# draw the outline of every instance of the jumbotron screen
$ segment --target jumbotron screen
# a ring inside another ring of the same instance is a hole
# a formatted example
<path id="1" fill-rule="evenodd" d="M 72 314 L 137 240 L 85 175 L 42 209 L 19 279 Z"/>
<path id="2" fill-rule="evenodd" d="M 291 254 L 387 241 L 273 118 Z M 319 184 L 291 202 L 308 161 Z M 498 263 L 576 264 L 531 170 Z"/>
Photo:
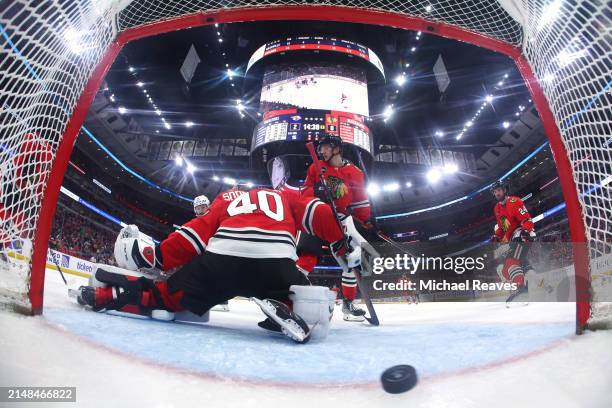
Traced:
<path id="1" fill-rule="evenodd" d="M 281 141 L 315 141 L 326 133 L 340 136 L 345 143 L 352 144 L 372 154 L 372 139 L 370 130 L 364 123 L 364 117 L 360 115 L 337 111 L 321 110 L 302 110 L 294 108 L 267 112 L 264 116 L 264 120 L 258 124 L 254 130 L 253 137 L 252 150 L 269 143 Z"/>
<path id="2" fill-rule="evenodd" d="M 282 64 L 267 67 L 264 75 L 260 101 L 260 111 L 264 113 L 274 110 L 290 108 L 315 109 L 321 109 L 356 113 L 363 116 L 369 116 L 367 82 L 364 70 L 343 65 L 323 65 L 295 64 L 289 65 Z"/>

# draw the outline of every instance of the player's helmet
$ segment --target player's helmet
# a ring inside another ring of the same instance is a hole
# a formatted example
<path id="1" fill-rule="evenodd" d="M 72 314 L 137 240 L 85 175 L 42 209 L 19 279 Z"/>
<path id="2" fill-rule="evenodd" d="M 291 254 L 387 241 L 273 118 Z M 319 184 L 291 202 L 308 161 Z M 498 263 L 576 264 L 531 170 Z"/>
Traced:
<path id="1" fill-rule="evenodd" d="M 329 145 L 333 148 L 334 147 L 339 147 L 341 152 L 343 143 L 341 138 L 337 135 L 325 134 L 318 142 L 318 147 L 322 146 L 323 145 Z"/>
<path id="2" fill-rule="evenodd" d="M 501 181 L 495 181 L 491 186 L 490 191 L 493 193 L 496 189 L 501 188 L 504 192 L 507 195 L 509 191 L 509 186 Z"/>
<path id="3" fill-rule="evenodd" d="M 198 216 L 203 215 L 206 210 L 210 204 L 210 200 L 204 195 L 200 195 L 195 198 L 193 203 L 194 207 L 194 212 L 196 216 Z"/>

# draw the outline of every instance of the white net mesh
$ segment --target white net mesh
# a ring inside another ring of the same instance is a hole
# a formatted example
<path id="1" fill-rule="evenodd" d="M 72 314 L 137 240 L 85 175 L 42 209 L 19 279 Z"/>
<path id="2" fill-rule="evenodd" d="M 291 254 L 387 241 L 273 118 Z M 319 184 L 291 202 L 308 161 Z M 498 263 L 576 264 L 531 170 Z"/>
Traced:
<path id="1" fill-rule="evenodd" d="M 15 0 L 0 4 L 0 73 L 0 175 L 3 179 L 0 200 L 0 295 L 28 307 L 29 262 L 28 241 L 33 239 L 39 216 L 42 192 L 49 176 L 49 165 L 53 160 L 78 100 L 94 70 L 117 33 L 140 26 L 200 12 L 237 10 L 243 8 L 271 9 L 276 6 L 336 6 L 389 12 L 421 18 L 432 23 L 444 23 L 521 48 L 544 91 L 574 170 L 573 175 L 579 193 L 590 251 L 594 319 L 612 316 L 612 307 L 600 304 L 610 289 L 612 248 L 611 139 L 611 84 L 610 43 L 611 11 L 604 1 L 532 0 L 442 0 L 420 1 L 405 0 L 385 1 L 267 1 L 121 0 L 98 2 L 90 0 L 64 0 L 46 1 Z M 9 279 L 15 282 L 15 268 L 22 270 L 19 285 L 9 284 Z M 321 19 L 332 18 L 321 12 Z M 22 156 L 30 159 L 25 165 Z"/>

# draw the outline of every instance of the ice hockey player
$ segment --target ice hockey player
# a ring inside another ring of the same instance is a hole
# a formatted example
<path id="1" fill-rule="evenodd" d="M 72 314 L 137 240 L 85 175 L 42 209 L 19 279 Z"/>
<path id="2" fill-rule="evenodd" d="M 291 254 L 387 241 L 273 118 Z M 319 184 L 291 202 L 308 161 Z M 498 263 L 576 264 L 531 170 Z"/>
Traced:
<path id="1" fill-rule="evenodd" d="M 8 262 L 7 248 L 16 244 L 22 248 L 31 248 L 31 233 L 34 227 L 31 223 L 34 218 L 28 211 L 34 209 L 41 199 L 44 185 L 43 180 L 53 159 L 52 149 L 46 141 L 34 134 L 26 134 L 22 143 L 12 149 L 7 149 L 8 154 L 12 157 L 0 166 L 0 226 L 0 262 Z"/>
<path id="2" fill-rule="evenodd" d="M 230 190 L 220 194 L 211 204 L 207 213 L 188 222 L 157 246 L 134 226 L 123 228 L 115 244 L 115 256 L 119 266 L 131 270 L 156 267 L 167 271 L 178 268 L 166 281 L 155 282 L 143 277 L 136 279 L 98 269 L 95 278 L 109 286 L 100 288 L 81 287 L 79 298 L 81 303 L 89 305 L 95 310 L 122 310 L 126 307 L 137 307 L 142 311 L 162 309 L 172 312 L 187 310 L 201 316 L 213 306 L 236 296 L 250 297 L 255 301 L 277 329 L 297 342 L 306 342 L 309 338 L 309 330 L 320 321 L 305 321 L 300 315 L 316 316 L 326 328 L 331 317 L 329 290 L 321 293 L 325 298 L 315 305 L 316 311 L 292 312 L 287 305 L 291 287 L 294 293 L 291 298 L 294 304 L 299 303 L 302 285 L 309 285 L 309 281 L 296 267 L 295 238 L 298 228 L 331 242 L 335 255 L 345 260 L 348 265 L 357 266 L 360 261 L 360 252 L 349 247 L 343 233 L 334 221 L 331 208 L 315 197 L 297 199 L 274 190 L 257 188 L 249 191 Z M 321 317 L 320 305 L 324 305 L 326 317 Z M 308 308 L 309 302 L 301 302 L 303 308 Z"/>
<path id="3" fill-rule="evenodd" d="M 342 139 L 335 135 L 326 135 L 319 140 L 318 147 L 318 153 L 321 158 L 320 163 L 326 183 L 330 190 L 332 197 L 328 198 L 325 189 L 321 184 L 314 163 L 309 167 L 304 185 L 306 195 L 312 194 L 325 201 L 331 198 L 334 202 L 345 228 L 352 226 L 354 222 L 350 217 L 354 217 L 361 225 L 368 225 L 371 213 L 369 202 L 364 181 L 364 176 L 361 170 L 342 156 Z M 357 282 L 354 272 L 350 269 L 343 268 L 342 279 L 342 291 L 344 320 L 351 321 L 364 321 L 365 311 L 355 306 L 353 302 L 356 298 L 357 288 Z M 304 268 L 311 271 L 316 263 L 316 257 L 311 254 L 305 253 L 300 256 L 299 264 Z"/>
<path id="4" fill-rule="evenodd" d="M 508 298 L 507 303 L 518 299 L 519 295 L 525 295 L 528 289 L 525 278 L 525 268 L 528 264 L 527 258 L 529 253 L 529 247 L 528 243 L 534 241 L 535 237 L 534 224 L 523 202 L 520 198 L 508 194 L 508 187 L 501 182 L 497 182 L 492 185 L 491 190 L 497 202 L 494 209 L 497 227 L 492 238 L 492 242 L 509 243 L 509 250 L 502 268 L 502 275 L 505 280 L 517 284 L 517 289 Z"/>

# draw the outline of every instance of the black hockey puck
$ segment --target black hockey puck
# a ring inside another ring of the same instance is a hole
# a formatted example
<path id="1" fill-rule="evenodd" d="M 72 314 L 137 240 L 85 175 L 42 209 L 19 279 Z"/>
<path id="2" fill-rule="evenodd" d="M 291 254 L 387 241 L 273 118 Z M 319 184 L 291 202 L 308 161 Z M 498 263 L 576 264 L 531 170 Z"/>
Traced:
<path id="1" fill-rule="evenodd" d="M 415 368 L 409 365 L 396 365 L 385 370 L 381 376 L 381 381 L 383 389 L 388 393 L 395 394 L 405 392 L 413 388 L 417 382 L 417 376 Z"/>

